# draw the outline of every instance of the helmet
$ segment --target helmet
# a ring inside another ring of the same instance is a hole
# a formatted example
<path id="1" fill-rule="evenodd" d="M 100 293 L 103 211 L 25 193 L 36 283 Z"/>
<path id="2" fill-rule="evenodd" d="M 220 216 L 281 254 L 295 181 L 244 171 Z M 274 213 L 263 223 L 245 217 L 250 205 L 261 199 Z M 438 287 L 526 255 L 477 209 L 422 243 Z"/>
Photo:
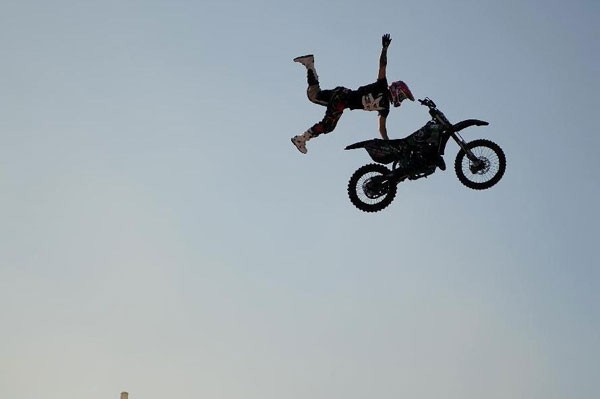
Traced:
<path id="1" fill-rule="evenodd" d="M 413 101 L 415 100 L 413 95 L 407 85 L 402 81 L 395 81 L 389 87 L 393 104 L 396 107 L 400 106 L 402 101 L 407 98 Z"/>

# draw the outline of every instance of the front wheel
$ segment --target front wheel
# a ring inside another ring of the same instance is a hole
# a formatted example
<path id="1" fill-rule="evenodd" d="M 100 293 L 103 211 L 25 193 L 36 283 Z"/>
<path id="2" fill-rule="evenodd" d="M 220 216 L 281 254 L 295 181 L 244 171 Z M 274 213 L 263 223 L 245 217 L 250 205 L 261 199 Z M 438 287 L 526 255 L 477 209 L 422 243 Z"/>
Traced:
<path id="1" fill-rule="evenodd" d="M 390 171 L 387 167 L 379 164 L 368 164 L 360 168 L 351 176 L 348 186 L 348 192 L 351 202 L 359 209 L 365 212 L 376 212 L 381 210 L 388 206 L 393 200 L 397 191 L 396 183 L 386 178 Z"/>
<path id="2" fill-rule="evenodd" d="M 455 169 L 458 179 L 466 186 L 472 189 L 481 190 L 489 188 L 496 184 L 502 177 L 505 172 L 506 166 L 506 158 L 504 152 L 498 145 L 491 141 L 483 139 L 480 139 L 467 143 L 467 146 L 476 159 L 470 159 L 462 148 L 457 155 L 455 162 Z"/>

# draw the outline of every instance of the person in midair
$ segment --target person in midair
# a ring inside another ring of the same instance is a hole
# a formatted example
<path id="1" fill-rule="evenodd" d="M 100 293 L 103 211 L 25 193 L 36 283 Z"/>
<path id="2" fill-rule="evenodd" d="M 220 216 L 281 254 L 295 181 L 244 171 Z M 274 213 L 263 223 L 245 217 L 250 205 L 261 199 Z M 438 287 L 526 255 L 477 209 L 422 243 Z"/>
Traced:
<path id="1" fill-rule="evenodd" d="M 314 64 L 314 58 L 313 54 L 298 57 L 293 60 L 306 67 L 308 85 L 307 94 L 310 102 L 327 107 L 324 118 L 302 134 L 293 137 L 291 141 L 301 153 L 307 154 L 306 142 L 323 134 L 333 132 L 345 108 L 370 111 L 378 111 L 379 116 L 378 127 L 382 138 L 387 140 L 386 120 L 390 110 L 390 103 L 399 108 L 403 100 L 408 99 L 414 102 L 414 97 L 407 85 L 402 81 L 396 81 L 388 85 L 386 76 L 387 56 L 387 50 L 392 40 L 389 34 L 383 34 L 382 39 L 382 49 L 379 62 L 379 70 L 376 82 L 353 90 L 340 86 L 330 90 L 321 90 L 316 70 Z"/>

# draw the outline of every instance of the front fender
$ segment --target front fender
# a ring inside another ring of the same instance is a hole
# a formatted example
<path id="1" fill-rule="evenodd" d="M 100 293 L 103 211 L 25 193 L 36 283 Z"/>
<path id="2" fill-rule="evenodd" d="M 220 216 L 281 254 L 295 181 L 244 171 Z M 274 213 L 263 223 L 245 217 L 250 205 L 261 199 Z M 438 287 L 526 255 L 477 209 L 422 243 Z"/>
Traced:
<path id="1" fill-rule="evenodd" d="M 485 121 L 473 119 L 469 119 L 457 123 L 453 125 L 452 130 L 455 132 L 457 132 L 471 126 L 485 126 L 489 125 L 489 123 Z"/>
<path id="2" fill-rule="evenodd" d="M 443 135 L 442 140 L 440 146 L 440 153 L 443 155 L 445 152 L 445 148 L 447 143 L 449 139 L 453 133 L 458 132 L 468 127 L 473 126 L 486 126 L 490 124 L 485 121 L 474 119 L 467 119 L 469 120 L 464 120 L 453 125 L 451 129 L 447 133 Z"/>

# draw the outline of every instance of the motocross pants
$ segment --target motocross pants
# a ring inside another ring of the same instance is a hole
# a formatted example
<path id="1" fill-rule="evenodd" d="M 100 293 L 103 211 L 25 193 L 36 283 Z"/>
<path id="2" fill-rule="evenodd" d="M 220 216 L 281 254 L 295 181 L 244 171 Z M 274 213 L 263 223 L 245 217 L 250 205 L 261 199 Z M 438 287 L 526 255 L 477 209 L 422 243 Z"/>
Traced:
<path id="1" fill-rule="evenodd" d="M 321 134 L 325 134 L 334 130 L 342 114 L 344 109 L 348 107 L 348 94 L 350 90 L 344 87 L 337 87 L 332 90 L 321 90 L 318 83 L 309 86 L 307 90 L 307 94 L 310 101 L 316 104 L 328 107 L 327 108 L 324 118 L 319 122 L 312 126 L 309 130 L 311 137 L 316 137 Z"/>

